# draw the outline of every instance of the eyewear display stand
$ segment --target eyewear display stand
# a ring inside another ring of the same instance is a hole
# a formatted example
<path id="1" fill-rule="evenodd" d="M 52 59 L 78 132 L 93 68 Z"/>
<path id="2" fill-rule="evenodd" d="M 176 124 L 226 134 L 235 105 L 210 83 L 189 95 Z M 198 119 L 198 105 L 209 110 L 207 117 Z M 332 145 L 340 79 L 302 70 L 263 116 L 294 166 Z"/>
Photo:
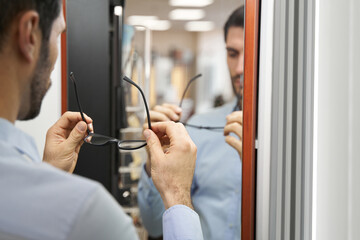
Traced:
<path id="1" fill-rule="evenodd" d="M 150 60 L 151 32 L 149 29 L 139 26 L 134 26 L 124 25 L 123 53 L 122 56 L 123 68 L 123 75 L 128 76 L 142 89 L 147 102 L 149 103 L 150 89 Z M 137 201 L 138 186 L 138 182 L 140 178 L 143 165 L 146 161 L 147 157 L 147 153 L 145 147 L 134 151 L 123 150 L 119 150 L 120 165 L 118 171 L 119 174 L 118 185 L 120 193 L 119 200 L 125 210 L 133 219 L 139 235 L 141 239 L 146 239 L 146 232 L 141 223 L 140 214 Z M 144 101 L 138 90 L 127 82 L 123 82 L 124 97 L 125 105 L 126 127 L 120 128 L 119 131 L 120 139 L 124 140 L 129 139 L 143 139 L 143 126 L 146 118 Z"/>

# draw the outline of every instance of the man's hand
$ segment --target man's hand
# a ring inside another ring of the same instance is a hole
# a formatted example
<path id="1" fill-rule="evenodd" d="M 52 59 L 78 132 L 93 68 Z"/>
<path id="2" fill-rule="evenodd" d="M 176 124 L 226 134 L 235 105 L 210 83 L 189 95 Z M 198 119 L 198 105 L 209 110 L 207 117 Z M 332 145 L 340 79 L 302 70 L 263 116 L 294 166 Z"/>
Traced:
<path id="1" fill-rule="evenodd" d="M 165 104 L 167 103 L 160 105 L 156 105 L 150 112 L 150 118 L 151 124 L 158 123 L 156 122 L 161 122 L 174 121 L 175 122 L 180 120 L 182 109 L 175 105 L 171 104 Z M 150 172 L 151 166 L 150 160 L 148 157 L 145 167 L 148 176 L 151 176 L 151 170 Z M 148 128 L 147 119 L 146 119 L 144 124 L 143 127 L 144 129 Z"/>
<path id="2" fill-rule="evenodd" d="M 153 131 L 147 129 L 143 132 L 147 142 L 150 155 L 151 167 L 151 173 L 152 179 L 162 198 L 166 209 L 178 204 L 185 205 L 192 208 L 190 192 L 193 178 L 195 165 L 197 148 L 189 136 L 185 128 L 181 123 L 167 122 L 163 122 L 152 125 Z"/>
<path id="3" fill-rule="evenodd" d="M 224 126 L 224 131 L 225 141 L 231 146 L 238 151 L 238 152 L 241 158 L 242 156 L 242 130 L 243 112 L 241 111 L 235 111 L 227 116 L 226 118 L 227 122 L 225 128 Z M 230 133 L 234 133 L 239 137 L 230 136 Z"/>
<path id="4" fill-rule="evenodd" d="M 156 105 L 150 112 L 150 119 L 151 123 L 161 122 L 170 121 L 179 121 L 181 116 L 182 110 L 181 108 L 176 105 L 172 104 L 167 104 L 165 103 L 161 105 Z M 147 118 L 143 127 L 144 127 L 145 130 L 147 127 Z"/>
<path id="5" fill-rule="evenodd" d="M 85 115 L 86 120 L 88 125 L 82 120 L 80 113 L 76 112 L 66 112 L 48 131 L 46 136 L 46 140 L 43 158 L 43 161 L 48 163 L 58 168 L 71 173 L 74 171 L 77 161 L 80 148 L 83 143 L 83 140 L 87 134 L 87 127 L 92 132 L 93 130 L 92 119 Z"/>

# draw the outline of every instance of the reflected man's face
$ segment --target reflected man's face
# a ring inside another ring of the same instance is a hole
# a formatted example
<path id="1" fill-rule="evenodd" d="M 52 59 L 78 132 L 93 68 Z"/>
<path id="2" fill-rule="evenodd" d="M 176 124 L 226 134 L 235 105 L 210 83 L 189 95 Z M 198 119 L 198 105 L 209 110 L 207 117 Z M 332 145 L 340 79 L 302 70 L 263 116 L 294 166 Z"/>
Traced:
<path id="1" fill-rule="evenodd" d="M 233 26 L 228 29 L 226 44 L 227 56 L 227 62 L 229 70 L 231 77 L 233 87 L 237 95 L 241 95 L 242 97 L 243 91 L 243 81 L 240 80 L 244 72 L 244 28 L 240 27 Z"/>

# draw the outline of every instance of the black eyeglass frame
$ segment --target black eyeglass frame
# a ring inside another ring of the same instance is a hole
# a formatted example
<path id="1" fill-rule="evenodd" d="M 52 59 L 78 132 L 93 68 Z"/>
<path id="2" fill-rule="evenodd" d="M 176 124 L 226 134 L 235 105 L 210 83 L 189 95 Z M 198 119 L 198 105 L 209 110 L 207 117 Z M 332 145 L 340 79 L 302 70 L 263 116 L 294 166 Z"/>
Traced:
<path id="1" fill-rule="evenodd" d="M 225 129 L 223 128 L 225 127 L 211 126 L 205 126 L 189 124 L 185 122 L 180 122 L 185 126 L 193 128 L 202 129 L 213 131 L 217 131 Z M 202 74 L 197 74 L 197 75 L 190 79 L 190 81 L 188 82 L 182 95 L 182 97 L 179 104 L 180 109 L 182 106 L 183 101 L 185 97 L 186 93 L 189 88 L 191 84 L 192 83 L 196 80 L 202 76 Z M 238 109 L 238 105 L 236 102 L 236 104 L 234 107 L 232 112 L 236 111 L 237 107 Z"/>
<path id="2" fill-rule="evenodd" d="M 122 150 L 136 150 L 146 146 L 147 144 L 145 140 L 121 140 L 103 135 L 94 133 L 87 129 L 88 136 L 85 137 L 84 141 L 89 144 L 96 146 L 102 146 L 114 143 L 117 143 L 118 148 Z M 143 99 L 147 116 L 148 122 L 148 129 L 153 129 L 151 127 L 150 114 L 147 102 L 144 94 L 141 88 L 134 82 L 129 78 L 125 75 L 122 79 L 127 82 L 136 87 L 139 91 Z M 74 90 L 80 114 L 84 122 L 87 123 L 80 103 L 79 96 L 77 89 L 76 81 L 75 76 L 73 72 L 70 73 L 70 78 L 72 81 L 74 86 Z M 107 140 L 99 144 L 95 144 L 90 142 L 92 138 L 96 138 L 94 137 L 102 138 Z M 119 145 L 123 144 L 127 143 L 143 143 L 142 145 L 135 147 L 122 147 Z"/>

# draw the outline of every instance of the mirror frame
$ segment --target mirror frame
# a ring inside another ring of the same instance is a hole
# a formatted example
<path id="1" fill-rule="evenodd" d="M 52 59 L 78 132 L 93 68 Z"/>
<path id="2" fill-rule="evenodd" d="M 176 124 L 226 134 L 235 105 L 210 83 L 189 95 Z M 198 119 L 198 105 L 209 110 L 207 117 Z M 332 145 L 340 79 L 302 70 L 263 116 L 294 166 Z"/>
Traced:
<path id="1" fill-rule="evenodd" d="M 245 0 L 245 36 L 244 79 L 243 108 L 243 152 L 242 161 L 243 165 L 242 170 L 242 197 L 241 236 L 241 240 L 251 240 L 255 239 L 255 216 L 256 198 L 255 194 L 256 188 L 255 175 L 256 177 L 256 156 L 255 147 L 257 118 L 257 94 L 258 76 L 259 32 L 260 30 L 259 25 L 260 19 L 259 14 L 260 4 L 260 0 Z"/>
<path id="2" fill-rule="evenodd" d="M 242 215 L 241 238 L 244 240 L 251 240 L 255 239 L 255 186 L 256 162 L 255 148 L 256 130 L 257 108 L 257 94 L 258 72 L 258 61 L 259 33 L 260 29 L 259 26 L 260 18 L 259 16 L 260 0 L 245 0 L 245 44 L 244 75 L 243 118 L 243 153 L 242 160 L 243 164 L 242 171 Z M 63 115 L 67 110 L 67 56 L 66 31 L 61 36 L 61 71 L 62 75 L 61 92 L 61 111 Z M 63 9 L 66 22 L 66 0 L 63 0 Z"/>

